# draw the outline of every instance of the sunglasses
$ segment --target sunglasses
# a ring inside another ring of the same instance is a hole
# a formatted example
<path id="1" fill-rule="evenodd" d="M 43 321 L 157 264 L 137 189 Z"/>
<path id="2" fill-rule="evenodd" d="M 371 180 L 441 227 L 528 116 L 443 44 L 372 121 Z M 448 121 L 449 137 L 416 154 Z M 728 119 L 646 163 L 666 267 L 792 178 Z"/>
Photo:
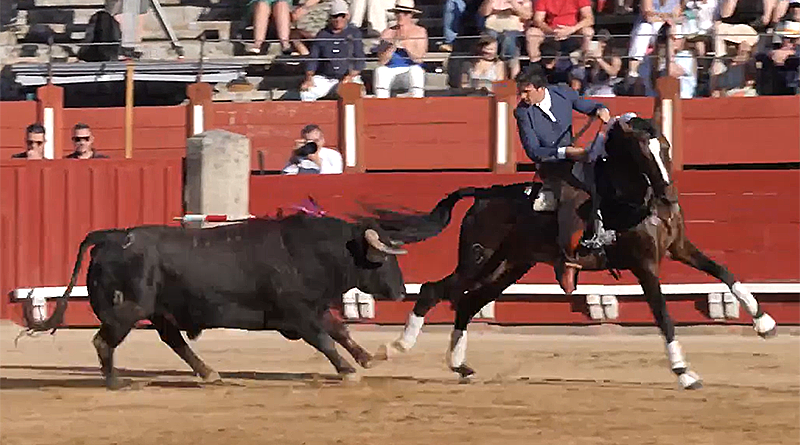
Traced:
<path id="1" fill-rule="evenodd" d="M 89 141 L 90 137 L 91 136 L 76 136 L 72 137 L 72 139 L 74 142 L 85 141 Z"/>

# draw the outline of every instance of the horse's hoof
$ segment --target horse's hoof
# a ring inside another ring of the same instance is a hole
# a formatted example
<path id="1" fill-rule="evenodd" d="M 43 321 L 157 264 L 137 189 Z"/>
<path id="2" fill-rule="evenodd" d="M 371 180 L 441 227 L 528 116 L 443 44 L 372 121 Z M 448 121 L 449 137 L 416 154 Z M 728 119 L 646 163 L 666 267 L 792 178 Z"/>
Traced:
<path id="1" fill-rule="evenodd" d="M 701 389 L 703 386 L 702 382 L 699 376 L 695 373 L 691 371 L 687 371 L 679 375 L 679 381 L 683 389 L 690 390 L 694 390 Z"/>
<path id="2" fill-rule="evenodd" d="M 203 378 L 203 382 L 206 384 L 222 384 L 223 382 L 219 373 L 215 371 L 212 371 L 209 373 L 204 377 Z"/>
<path id="3" fill-rule="evenodd" d="M 468 379 L 474 376 L 475 372 L 472 368 L 464 364 L 456 367 L 451 367 L 451 371 L 458 373 L 460 379 Z"/>
<path id="4" fill-rule="evenodd" d="M 759 336 L 763 338 L 770 338 L 776 336 L 777 332 L 777 327 L 776 323 L 772 317 L 765 313 L 763 315 L 754 321 L 754 328 Z"/>

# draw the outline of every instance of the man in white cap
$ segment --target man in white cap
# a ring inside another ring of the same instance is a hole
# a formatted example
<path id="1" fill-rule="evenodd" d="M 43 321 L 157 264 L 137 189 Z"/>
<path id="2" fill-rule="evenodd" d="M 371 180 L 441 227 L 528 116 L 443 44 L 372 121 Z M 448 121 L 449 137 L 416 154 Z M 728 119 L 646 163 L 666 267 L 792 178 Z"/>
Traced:
<path id="1" fill-rule="evenodd" d="M 329 14 L 329 22 L 327 26 L 320 30 L 312 47 L 306 67 L 306 78 L 300 88 L 301 101 L 314 101 L 329 94 L 339 83 L 350 82 L 362 83 L 360 73 L 365 65 L 365 58 L 360 30 L 354 26 L 349 24 L 349 8 L 345 0 L 333 0 Z"/>
<path id="2" fill-rule="evenodd" d="M 424 97 L 425 72 L 421 66 L 428 47 L 428 35 L 426 29 L 414 23 L 413 16 L 422 12 L 414 7 L 414 0 L 397 0 L 394 8 L 387 11 L 395 13 L 397 24 L 383 31 L 381 35 L 381 42 L 377 49 L 380 66 L 374 70 L 374 87 L 376 98 L 390 98 L 391 88 L 394 81 L 398 76 L 406 77 L 412 97 Z"/>

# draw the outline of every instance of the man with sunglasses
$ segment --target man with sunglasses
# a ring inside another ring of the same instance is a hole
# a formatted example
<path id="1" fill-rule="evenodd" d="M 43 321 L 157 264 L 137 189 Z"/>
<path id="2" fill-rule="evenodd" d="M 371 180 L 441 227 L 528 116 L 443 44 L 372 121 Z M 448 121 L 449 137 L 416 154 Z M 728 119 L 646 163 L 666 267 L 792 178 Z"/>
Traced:
<path id="1" fill-rule="evenodd" d="M 19 153 L 13 154 L 11 158 L 20 159 L 44 159 L 45 129 L 41 124 L 36 123 L 29 125 L 26 129 L 26 151 Z"/>
<path id="2" fill-rule="evenodd" d="M 365 58 L 362 41 L 362 35 L 359 29 L 349 23 L 349 8 L 345 0 L 333 0 L 329 14 L 329 22 L 327 27 L 319 31 L 313 44 L 306 68 L 306 78 L 300 87 L 301 101 L 314 101 L 328 95 L 339 83 L 350 82 L 362 83 L 360 72 L 365 68 Z"/>
<path id="3" fill-rule="evenodd" d="M 75 159 L 89 159 L 108 158 L 108 156 L 98 153 L 93 146 L 94 138 L 90 128 L 86 123 L 79 123 L 74 126 L 72 139 L 74 146 L 74 152 L 66 156 L 66 158 Z"/>

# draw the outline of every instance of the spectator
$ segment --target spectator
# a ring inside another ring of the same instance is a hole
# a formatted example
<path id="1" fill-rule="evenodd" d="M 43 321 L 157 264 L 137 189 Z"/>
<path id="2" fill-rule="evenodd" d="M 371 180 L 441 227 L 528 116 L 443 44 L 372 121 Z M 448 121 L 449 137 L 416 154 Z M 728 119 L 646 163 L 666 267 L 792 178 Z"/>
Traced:
<path id="1" fill-rule="evenodd" d="M 761 81 L 758 87 L 759 94 L 770 95 L 789 95 L 800 94 L 800 22 L 786 21 L 775 31 L 776 37 L 780 38 L 776 48 L 768 52 L 757 55 L 756 59 L 761 67 Z"/>
<path id="2" fill-rule="evenodd" d="M 389 98 L 396 79 L 407 80 L 412 97 L 420 98 L 424 96 L 425 73 L 422 64 L 423 58 L 427 54 L 428 42 L 428 37 L 426 29 L 414 23 L 412 18 L 414 14 L 421 14 L 420 10 L 414 8 L 414 0 L 397 0 L 396 6 L 388 11 L 396 14 L 397 24 L 381 33 L 381 42 L 377 49 L 380 66 L 374 70 L 374 86 L 376 98 Z"/>
<path id="3" fill-rule="evenodd" d="M 474 55 L 478 58 L 470 60 L 469 64 L 462 77 L 462 88 L 483 89 L 490 91 L 492 90 L 493 82 L 505 80 L 505 68 L 503 62 L 498 59 L 498 43 L 495 37 L 488 35 L 482 35 L 476 45 Z"/>
<path id="4" fill-rule="evenodd" d="M 584 81 L 586 86 L 584 94 L 587 96 L 606 97 L 611 97 L 615 96 L 613 89 L 614 85 L 617 81 L 622 65 L 622 58 L 615 54 L 611 45 L 611 34 L 606 30 L 601 30 L 597 35 L 595 39 L 589 46 L 586 56 L 586 76 Z"/>
<path id="5" fill-rule="evenodd" d="M 533 26 L 529 27 L 526 32 L 527 50 L 532 62 L 540 59 L 540 47 L 546 36 L 553 36 L 559 44 L 559 53 L 568 54 L 580 49 L 585 54 L 594 34 L 594 16 L 592 10 L 591 0 L 537 0 L 533 16 Z M 577 34 L 581 35 L 583 39 L 579 40 L 570 37 Z"/>
<path id="6" fill-rule="evenodd" d="M 351 23 L 358 28 L 364 29 L 364 21 L 365 15 L 371 26 L 367 31 L 367 36 L 380 35 L 388 26 L 387 16 L 392 5 L 391 0 L 351 0 L 350 7 L 351 19 Z"/>
<path id="7" fill-rule="evenodd" d="M 325 147 L 325 141 L 324 134 L 319 126 L 314 124 L 308 124 L 301 131 L 301 138 L 302 142 L 313 142 L 317 145 L 318 149 L 317 153 L 319 162 L 320 174 L 339 174 L 343 173 L 343 161 L 340 152 L 334 149 Z"/>
<path id="8" fill-rule="evenodd" d="M 283 174 L 291 175 L 304 174 L 320 174 L 320 162 L 317 143 L 308 141 L 307 142 L 299 141 L 299 145 L 293 152 L 287 164 L 282 171 Z"/>
<path id="9" fill-rule="evenodd" d="M 261 54 L 263 45 L 266 39 L 271 14 L 274 18 L 277 34 L 281 44 L 282 54 L 288 54 L 292 51 L 289 39 L 290 35 L 290 13 L 289 0 L 248 0 L 248 7 L 251 11 L 254 36 L 254 43 L 246 48 L 246 51 L 253 54 Z"/>
<path id="10" fill-rule="evenodd" d="M 302 4 L 298 6 L 292 11 L 290 16 L 293 27 L 290 33 L 291 42 L 297 52 L 301 55 L 305 56 L 310 53 L 308 46 L 304 41 L 313 39 L 327 24 L 331 4 L 331 0 L 305 0 Z"/>
<path id="11" fill-rule="evenodd" d="M 674 25 L 681 15 L 681 0 L 642 0 L 640 6 L 640 12 L 634 25 L 631 35 L 631 41 L 628 53 L 629 59 L 628 77 L 639 77 L 639 65 L 646 54 L 649 47 L 655 43 L 657 35 L 664 24 Z"/>
<path id="12" fill-rule="evenodd" d="M 130 37 L 122 35 L 123 40 L 140 43 L 144 34 L 144 25 L 145 17 L 148 11 L 150 2 L 149 0 L 138 0 L 138 15 L 135 30 L 135 35 Z M 121 27 L 120 31 L 125 32 L 122 28 L 123 18 L 123 2 L 126 0 L 105 0 L 103 9 L 113 16 L 115 20 L 119 23 Z M 141 56 L 141 52 L 135 51 L 133 48 L 123 47 L 119 49 L 122 56 L 129 57 L 133 57 L 137 58 Z"/>
<path id="13" fill-rule="evenodd" d="M 508 66 L 509 78 L 515 78 L 520 71 L 520 65 L 519 58 L 520 54 L 518 42 L 525 28 L 525 23 L 531 19 L 533 13 L 531 0 L 484 0 L 479 11 L 481 15 L 485 17 L 485 32 L 497 38 L 500 49 L 500 57 Z"/>
<path id="14" fill-rule="evenodd" d="M 445 0 L 443 15 L 443 29 L 444 39 L 443 43 L 439 46 L 439 50 L 445 52 L 452 52 L 456 38 L 461 31 L 461 22 L 467 7 L 466 0 Z"/>
<path id="15" fill-rule="evenodd" d="M 683 31 L 688 42 L 694 43 L 695 49 L 698 57 L 701 58 L 705 56 L 714 30 L 714 15 L 717 8 L 717 0 L 687 0 L 685 6 L 683 13 Z"/>
<path id="16" fill-rule="evenodd" d="M 365 59 L 360 30 L 348 23 L 349 9 L 344 0 L 333 0 L 329 13 L 329 25 L 318 32 L 310 54 L 310 59 L 306 66 L 306 78 L 300 88 L 302 101 L 314 101 L 329 94 L 339 83 L 353 82 L 362 83 L 360 73 L 365 65 Z"/>
<path id="17" fill-rule="evenodd" d="M 108 156 L 97 152 L 93 145 L 94 137 L 90 128 L 86 123 L 78 123 L 74 126 L 73 131 L 72 139 L 74 146 L 74 152 L 65 157 L 72 159 L 97 159 L 108 158 Z"/>
<path id="18" fill-rule="evenodd" d="M 35 123 L 28 126 L 26 129 L 25 135 L 26 151 L 12 155 L 12 158 L 32 159 L 37 160 L 44 159 L 45 132 L 45 128 L 41 124 Z"/>
<path id="19" fill-rule="evenodd" d="M 721 58 L 728 55 L 726 42 L 731 42 L 738 46 L 745 45 L 749 46 L 745 50 L 754 47 L 758 42 L 758 32 L 763 31 L 773 23 L 778 21 L 780 17 L 784 15 L 788 7 L 788 2 L 781 0 L 719 0 L 717 14 L 715 18 L 715 58 L 712 70 L 712 75 L 718 75 L 725 71 L 725 63 Z"/>
<path id="20" fill-rule="evenodd" d="M 674 32 L 671 32 L 669 37 L 672 41 L 672 48 L 673 52 L 668 70 L 666 68 L 666 61 L 662 58 L 651 57 L 644 61 L 639 67 L 639 75 L 645 85 L 647 96 L 655 96 L 656 93 L 652 84 L 652 80 L 649 74 L 651 69 L 651 64 L 657 60 L 660 62 L 659 71 L 659 75 L 668 75 L 679 79 L 680 87 L 680 97 L 683 99 L 689 99 L 694 97 L 697 85 L 696 61 L 694 55 L 691 51 L 684 48 L 685 43 L 685 39 L 680 25 L 676 25 Z"/>

